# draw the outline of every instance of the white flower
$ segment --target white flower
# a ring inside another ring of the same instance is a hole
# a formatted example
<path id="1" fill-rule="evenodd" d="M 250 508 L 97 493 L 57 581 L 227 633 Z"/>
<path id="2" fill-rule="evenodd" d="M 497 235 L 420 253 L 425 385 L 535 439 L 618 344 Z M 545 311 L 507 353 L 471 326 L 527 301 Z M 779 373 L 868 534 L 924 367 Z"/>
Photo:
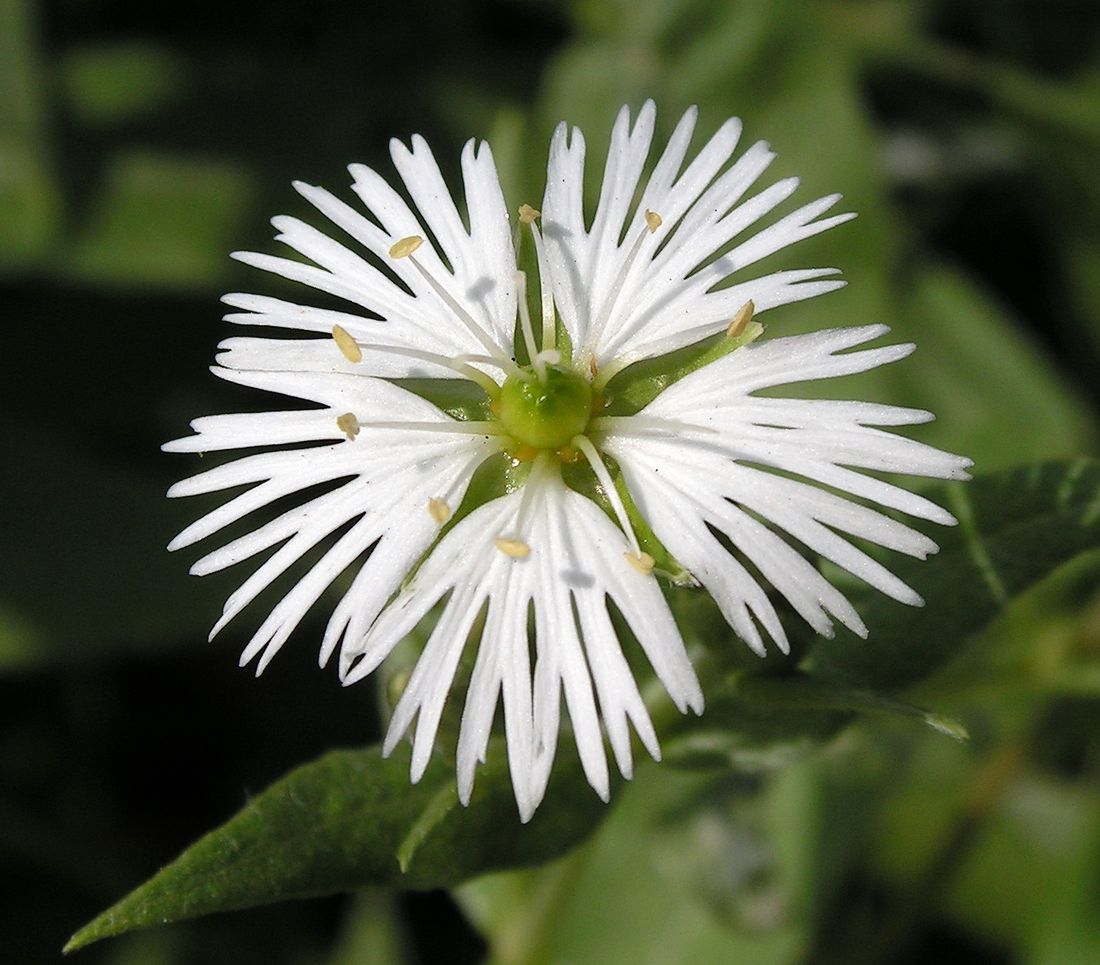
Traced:
<path id="1" fill-rule="evenodd" d="M 881 325 L 759 342 L 754 313 L 838 288 L 833 269 L 780 271 L 751 278 L 745 270 L 769 254 L 852 217 L 824 216 L 838 196 L 811 202 L 742 240 L 744 233 L 794 192 L 793 178 L 745 198 L 773 156 L 760 142 L 732 161 L 741 123 L 730 120 L 685 164 L 696 112 L 684 114 L 648 179 L 642 179 L 654 131 L 655 108 L 648 102 L 633 123 L 625 107 L 616 120 L 595 217 L 586 223 L 582 194 L 584 139 L 561 125 L 552 139 L 543 212 L 521 207 L 517 237 L 533 245 L 539 310 L 532 321 L 509 220 L 489 148 L 469 141 L 462 154 L 466 221 L 456 206 L 423 139 L 391 144 L 392 157 L 413 206 L 369 167 L 349 168 L 365 213 L 310 185 L 295 187 L 347 237 L 340 242 L 292 217 L 275 218 L 277 237 L 309 262 L 245 252 L 234 257 L 347 302 L 344 312 L 247 294 L 226 295 L 233 323 L 325 333 L 314 339 L 232 338 L 222 344 L 215 373 L 226 380 L 315 403 L 319 407 L 200 418 L 194 434 L 164 448 L 192 452 L 277 446 L 202 473 L 171 488 L 173 497 L 251 486 L 180 533 L 172 550 L 205 538 L 282 497 L 327 483 L 325 490 L 201 559 L 191 571 L 204 575 L 277 547 L 229 599 L 215 633 L 295 562 L 322 543 L 328 547 L 263 622 L 241 657 L 263 668 L 326 589 L 348 567 L 360 566 L 331 619 L 321 648 L 322 665 L 339 649 L 341 676 L 350 683 L 371 673 L 434 608 L 443 607 L 388 727 L 387 753 L 414 724 L 412 780 L 423 774 L 460 661 L 472 666 L 458 740 L 458 791 L 467 802 L 502 699 L 509 764 L 521 817 L 528 820 L 544 794 L 556 746 L 563 697 L 587 780 L 605 800 L 610 793 L 603 730 L 622 774 L 632 772 L 630 728 L 656 759 L 657 739 L 608 609 L 613 603 L 677 707 L 702 712 L 703 695 L 654 572 L 656 556 L 707 588 L 738 635 L 754 650 L 788 649 L 783 627 L 755 569 L 817 632 L 829 635 L 834 618 L 861 635 L 867 632 L 851 604 L 791 542 L 831 561 L 896 599 L 919 606 L 919 596 L 848 539 L 854 537 L 921 558 L 937 549 L 930 539 L 874 509 L 867 502 L 947 525 L 955 520 L 935 504 L 857 469 L 965 479 L 968 461 L 878 428 L 926 422 L 930 414 L 883 405 L 761 397 L 757 390 L 867 370 L 905 357 L 912 345 L 847 351 L 887 332 Z M 688 371 L 635 412 L 624 387 L 644 385 L 626 367 L 705 340 Z M 482 414 L 426 401 L 460 378 L 484 391 Z M 506 467 L 507 482 L 494 498 L 465 500 L 474 472 L 490 459 Z M 588 496 L 565 484 L 562 469 L 588 478 Z M 394 379 L 419 377 L 419 395 Z"/>

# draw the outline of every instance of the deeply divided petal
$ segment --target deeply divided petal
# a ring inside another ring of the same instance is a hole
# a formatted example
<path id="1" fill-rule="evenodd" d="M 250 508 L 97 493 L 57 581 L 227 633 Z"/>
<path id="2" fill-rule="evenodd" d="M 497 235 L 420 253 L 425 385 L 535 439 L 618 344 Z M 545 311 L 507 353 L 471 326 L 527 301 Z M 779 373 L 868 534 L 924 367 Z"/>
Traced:
<path id="1" fill-rule="evenodd" d="M 465 224 L 425 141 L 417 135 L 409 147 L 395 141 L 392 146 L 393 161 L 412 200 L 412 206 L 373 169 L 352 164 L 353 188 L 365 207 L 359 211 L 320 187 L 296 182 L 296 190 L 337 228 L 335 238 L 297 218 L 282 216 L 273 219 L 278 239 L 306 261 L 250 252 L 234 253 L 237 260 L 343 300 L 348 306 L 340 310 L 293 303 L 265 296 L 237 293 L 225 296 L 226 303 L 235 309 L 225 319 L 240 324 L 328 333 L 338 324 L 358 342 L 396 349 L 406 348 L 446 357 L 485 352 L 485 347 L 455 315 L 456 304 L 485 331 L 502 355 L 509 356 L 516 308 L 515 260 L 506 208 L 489 146 L 468 142 L 462 156 L 463 183 L 470 224 Z M 221 363 L 232 368 L 290 368 L 310 363 L 315 371 L 326 371 L 344 361 L 330 338 L 309 342 L 269 339 L 229 340 Z M 446 375 L 438 366 L 388 353 L 366 351 L 357 371 L 363 374 L 389 376 Z M 416 235 L 426 240 L 416 253 L 424 272 L 412 260 L 391 257 L 390 250 L 397 240 Z"/>
<path id="2" fill-rule="evenodd" d="M 475 648 L 459 738 L 457 767 L 460 797 L 469 800 L 477 763 L 484 760 L 496 704 L 503 702 L 509 764 L 520 814 L 527 821 L 543 796 L 556 750 L 560 706 L 564 700 L 582 765 L 590 784 L 605 800 L 609 793 L 609 778 L 600 724 L 602 718 L 618 767 L 627 777 L 631 774 L 630 726 L 654 756 L 657 752 L 655 734 L 611 620 L 610 605 L 619 611 L 678 708 L 702 711 L 702 695 L 675 623 L 653 576 L 639 572 L 625 560 L 626 539 L 593 502 L 565 487 L 555 466 L 539 464 L 521 491 L 491 501 L 461 520 L 440 542 L 410 582 L 361 637 L 345 637 L 341 663 L 350 683 L 372 671 L 439 601 L 446 600 L 442 613 L 394 714 L 385 745 L 391 750 L 416 719 L 413 743 L 413 779 L 423 772 L 463 648 Z M 476 640 L 467 639 L 478 612 L 484 612 L 484 625 Z"/>
<path id="3" fill-rule="evenodd" d="M 647 180 L 642 177 L 654 132 L 655 108 L 647 101 L 632 124 L 628 109 L 622 109 L 614 125 L 596 212 L 590 226 L 585 222 L 582 190 L 586 145 L 579 131 L 560 126 L 552 139 L 542 213 L 553 292 L 562 320 L 583 360 L 592 357 L 601 368 L 613 359 L 619 364 L 668 352 L 723 330 L 739 307 L 751 299 L 759 311 L 833 290 L 843 283 L 827 278 L 833 269 L 809 269 L 770 273 L 726 283 L 772 253 L 850 219 L 852 214 L 824 216 L 839 200 L 837 194 L 806 204 L 745 238 L 744 233 L 772 214 L 797 188 L 797 179 L 784 180 L 748 198 L 748 193 L 775 155 L 758 142 L 733 161 L 742 126 L 731 118 L 684 164 L 697 117 L 694 107 L 683 116 Z"/>
<path id="4" fill-rule="evenodd" d="M 911 345 L 841 352 L 884 333 L 885 327 L 874 326 L 779 339 L 742 348 L 673 384 L 643 410 L 633 429 L 630 418 L 620 419 L 601 444 L 618 461 L 636 503 L 668 550 L 706 586 L 735 630 L 755 651 L 764 652 L 764 632 L 785 652 L 788 644 L 775 610 L 753 572 L 760 573 L 818 633 L 832 634 L 833 618 L 863 636 L 867 630 L 848 600 L 806 559 L 807 552 L 829 560 L 893 598 L 917 606 L 922 602 L 917 594 L 857 544 L 863 541 L 923 559 L 938 548 L 929 538 L 865 502 L 943 524 L 955 523 L 950 514 L 930 501 L 858 470 L 873 470 L 952 479 L 966 478 L 970 461 L 878 428 L 924 422 L 931 416 L 915 410 L 863 403 L 761 397 L 752 393 L 788 383 L 864 371 L 908 355 Z M 678 433 L 652 433 L 654 419 L 678 426 Z"/>
<path id="5" fill-rule="evenodd" d="M 175 485 L 169 495 L 178 496 L 251 486 L 186 528 L 169 546 L 175 550 L 207 538 L 284 497 L 321 485 L 329 488 L 209 553 L 192 568 L 199 575 L 215 572 L 278 546 L 228 600 L 212 636 L 305 555 L 321 546 L 328 547 L 274 608 L 244 649 L 242 664 L 258 657 L 258 673 L 266 666 L 310 608 L 339 575 L 361 559 L 359 571 L 334 620 L 350 605 L 360 619 L 372 619 L 396 590 L 402 579 L 437 536 L 440 524 L 431 511 L 431 499 L 458 506 L 476 466 L 498 446 L 487 437 L 447 431 L 454 422 L 429 403 L 400 388 L 375 379 L 345 376 L 321 377 L 299 373 L 228 373 L 232 380 L 323 403 L 326 409 L 213 416 L 194 421 L 195 435 L 166 445 L 168 450 L 201 452 L 284 443 L 323 443 L 312 448 L 259 453 L 226 463 Z M 350 409 L 362 423 L 353 439 L 347 439 L 337 420 Z M 372 416 L 415 423 L 422 427 L 412 432 L 370 421 Z M 333 647 L 322 650 L 322 663 Z"/>

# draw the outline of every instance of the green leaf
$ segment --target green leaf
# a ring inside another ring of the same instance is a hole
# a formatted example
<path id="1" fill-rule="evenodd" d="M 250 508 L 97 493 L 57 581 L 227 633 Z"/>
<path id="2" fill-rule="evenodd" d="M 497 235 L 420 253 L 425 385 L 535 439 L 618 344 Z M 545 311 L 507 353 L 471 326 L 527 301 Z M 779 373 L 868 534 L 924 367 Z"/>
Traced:
<path id="1" fill-rule="evenodd" d="M 0 271 L 40 256 L 50 243 L 59 221 L 60 197 L 52 176 L 44 104 L 48 84 L 44 80 L 37 48 L 35 5 L 23 0 L 0 0 L 0 90 L 5 91 L 0 103 Z"/>
<path id="2" fill-rule="evenodd" d="M 949 484 L 930 494 L 959 518 L 959 527 L 937 533 L 941 552 L 927 561 L 899 560 L 891 568 L 923 596 L 926 606 L 914 609 L 876 594 L 862 611 L 871 636 L 865 641 L 846 631 L 839 631 L 835 640 L 820 640 L 811 659 L 814 674 L 848 685 L 898 689 L 928 676 L 956 652 L 969 636 L 984 628 L 1015 597 L 1081 553 L 1100 546 L 1100 461 L 1082 459 L 1074 461 L 1051 462 L 979 477 L 968 483 Z"/>
<path id="3" fill-rule="evenodd" d="M 563 749 L 545 803 L 528 826 L 518 822 L 502 746 L 492 746 L 469 808 L 454 807 L 452 771 L 437 757 L 419 785 L 408 785 L 406 751 L 384 760 L 377 749 L 334 752 L 282 778 L 226 824 L 191 847 L 172 864 L 75 935 L 69 948 L 152 924 L 292 898 L 385 884 L 416 888 L 448 886 L 489 871 L 535 865 L 568 852 L 594 829 L 608 811 L 585 783 L 575 755 Z M 655 714 L 671 757 L 698 754 L 709 733 L 734 742 L 712 750 L 710 764 L 750 770 L 783 764 L 835 733 L 857 711 L 918 717 L 942 732 L 960 738 L 959 725 L 884 696 L 876 690 L 913 682 L 952 654 L 966 636 L 985 625 L 1014 596 L 1070 558 L 1100 543 L 1100 461 L 1082 460 L 1072 463 L 1050 463 L 947 487 L 941 496 L 962 521 L 957 531 L 947 531 L 942 554 L 930 562 L 898 565 L 898 572 L 924 594 L 929 604 L 921 611 L 878 600 L 865 613 L 874 634 L 869 642 L 845 637 L 818 645 L 813 666 L 820 680 L 789 672 L 775 676 L 727 675 L 708 687 L 709 710 L 699 723 Z"/>
<path id="4" fill-rule="evenodd" d="M 155 115 L 183 93 L 187 81 L 185 65 L 173 50 L 143 42 L 123 41 L 109 44 L 90 45 L 66 54 L 60 65 L 60 73 L 70 110 L 83 125 L 90 127 L 116 125 Z"/>
<path id="5" fill-rule="evenodd" d="M 591 831 L 608 808 L 585 783 L 575 756 L 561 754 L 545 803 L 527 826 L 519 823 L 503 747 L 493 743 L 469 807 L 443 807 L 440 803 L 454 793 L 452 772 L 437 757 L 420 783 L 409 785 L 407 748 L 385 759 L 377 748 L 331 752 L 285 776 L 257 797 L 227 823 L 201 839 L 160 872 L 75 934 L 65 949 L 71 951 L 101 939 L 148 926 L 289 899 L 360 889 L 370 885 L 395 884 L 415 889 L 447 886 L 488 871 L 539 864 L 568 851 Z"/>
<path id="6" fill-rule="evenodd" d="M 805 924 L 798 911 L 800 889 L 812 886 L 811 852 L 802 789 L 778 781 L 773 786 L 653 767 L 644 782 L 623 789 L 622 798 L 599 837 L 567 859 L 536 871 L 494 875 L 466 884 L 457 893 L 458 900 L 490 944 L 491 961 L 504 965 L 538 962 L 598 962 L 602 965 L 633 965 L 643 961 L 687 965 L 703 962 L 751 962 L 757 965 L 789 965 L 804 960 Z"/>
<path id="7" fill-rule="evenodd" d="M 1069 457 L 1095 447 L 1096 430 L 1083 399 L 1076 395 L 1067 379 L 987 292 L 961 272 L 940 264 L 928 263 L 919 266 L 893 334 L 898 340 L 913 339 L 919 348 L 912 358 L 890 368 L 898 383 L 894 401 L 932 410 L 938 419 L 921 438 L 931 443 L 953 448 L 972 458 L 980 469 L 1000 468 L 1024 461 Z M 980 380 L 971 376 L 981 371 Z"/>
<path id="8" fill-rule="evenodd" d="M 177 289 L 198 286 L 214 287 L 226 278 L 230 261 L 224 256 L 253 202 L 252 180 L 244 169 L 228 162 L 199 158 L 179 158 L 137 151 L 112 156 L 88 218 L 71 251 L 57 266 L 83 280 L 112 285 L 158 286 Z"/>
<path id="9" fill-rule="evenodd" d="M 841 730 L 857 715 L 916 719 L 940 734 L 961 741 L 968 737 L 965 727 L 953 719 L 872 691 L 841 686 L 797 672 L 770 676 L 737 670 L 708 691 L 708 705 L 702 719 L 680 718 L 667 724 L 662 758 L 673 766 L 693 769 L 728 768 L 751 773 L 775 770 L 805 756 L 809 751 Z"/>
<path id="10" fill-rule="evenodd" d="M 487 872 L 538 865 L 567 853 L 588 836 L 610 811 L 585 782 L 577 757 L 563 747 L 544 803 L 528 825 L 519 823 L 502 742 L 493 741 L 469 807 L 458 806 L 451 769 L 437 756 L 418 785 L 408 783 L 408 754 L 405 748 L 385 760 L 377 748 L 333 752 L 288 774 L 257 797 L 227 823 L 192 845 L 176 860 L 77 933 L 67 947 L 70 951 L 98 940 L 148 926 L 284 900 L 384 885 L 418 888 L 450 886 Z M 855 696 L 815 681 L 796 678 L 785 695 L 785 681 L 744 679 L 734 688 L 715 687 L 712 713 L 701 722 L 706 728 L 741 727 L 737 754 L 714 755 L 706 763 L 755 771 L 768 761 L 784 764 L 832 734 L 850 718 L 852 709 L 918 715 L 924 713 L 892 701 Z M 669 728 L 668 756 L 684 761 L 699 749 L 692 742 L 694 719 L 684 718 Z M 656 771 L 647 769 L 639 780 L 653 780 Z"/>

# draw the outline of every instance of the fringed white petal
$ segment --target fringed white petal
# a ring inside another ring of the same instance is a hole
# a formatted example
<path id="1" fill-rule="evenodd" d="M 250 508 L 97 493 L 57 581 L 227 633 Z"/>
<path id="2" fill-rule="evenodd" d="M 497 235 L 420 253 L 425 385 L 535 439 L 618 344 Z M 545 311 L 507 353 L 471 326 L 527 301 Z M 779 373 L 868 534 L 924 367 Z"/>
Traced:
<path id="1" fill-rule="evenodd" d="M 451 683 L 478 613 L 485 612 L 462 716 L 457 763 L 459 795 L 468 801 L 478 760 L 483 762 L 496 705 L 502 699 L 510 770 L 521 817 L 528 820 L 544 794 L 555 753 L 563 697 L 586 778 L 603 799 L 609 796 L 609 773 L 599 723 L 602 716 L 619 769 L 628 777 L 632 769 L 628 726 L 632 723 L 646 747 L 657 756 L 656 737 L 608 613 L 609 602 L 619 610 L 678 708 L 702 711 L 702 695 L 677 629 L 655 579 L 632 568 L 623 556 L 629 547 L 624 536 L 593 502 L 565 487 L 555 466 L 539 461 L 522 490 L 497 499 L 473 511 L 445 536 L 410 582 L 361 637 L 345 636 L 341 662 L 348 683 L 368 675 L 440 600 L 446 598 L 444 609 L 395 711 L 385 742 L 390 751 L 416 720 L 412 775 L 417 780 L 425 767 Z M 523 542 L 527 555 L 509 555 L 494 544 L 499 537 Z M 534 637 L 530 637 L 529 611 L 533 611 Z"/>
<path id="2" fill-rule="evenodd" d="M 192 424 L 197 435 L 168 444 L 166 450 L 199 452 L 282 443 L 324 441 L 344 436 L 335 419 L 348 408 L 365 421 L 354 439 L 307 449 L 261 453 L 219 466 L 175 485 L 169 495 L 185 495 L 247 485 L 252 487 L 188 526 L 169 546 L 175 550 L 205 538 L 282 497 L 324 483 L 334 488 L 293 508 L 203 557 L 191 569 L 197 576 L 218 571 L 273 548 L 278 547 L 228 599 L 212 637 L 289 568 L 339 530 L 346 529 L 276 605 L 243 651 L 242 665 L 259 656 L 257 672 L 262 671 L 314 603 L 338 575 L 367 553 L 349 593 L 361 619 L 372 620 L 438 534 L 439 524 L 428 511 L 429 499 L 442 499 L 457 507 L 477 464 L 497 447 L 486 437 L 445 432 L 454 422 L 427 402 L 402 389 L 376 379 L 294 373 L 231 373 L 226 376 L 236 381 L 328 404 L 327 409 L 280 413 L 234 414 L 201 418 Z M 367 422 L 372 415 L 387 419 L 440 424 L 440 432 L 374 427 Z M 322 663 L 332 648 L 322 647 Z"/>
<path id="3" fill-rule="evenodd" d="M 512 329 L 516 313 L 515 258 L 506 210 L 489 145 L 468 142 L 462 154 L 462 171 L 470 222 L 467 230 L 425 141 L 416 135 L 410 148 L 396 141 L 390 145 L 394 163 L 416 207 L 412 208 L 377 172 L 360 165 L 350 166 L 355 190 L 367 208 L 369 218 L 321 188 L 296 181 L 296 190 L 346 235 L 354 248 L 294 217 L 273 218 L 278 240 L 312 262 L 306 263 L 259 253 L 239 252 L 233 255 L 242 262 L 346 300 L 365 312 L 333 311 L 240 292 L 225 297 L 226 304 L 242 310 L 225 316 L 233 323 L 329 333 L 338 324 L 361 343 L 411 349 L 448 357 L 486 351 L 436 289 L 408 259 L 392 259 L 388 251 L 397 240 L 416 234 L 426 239 L 415 256 L 442 289 L 487 332 L 504 357 L 511 354 Z M 274 339 L 230 340 L 221 361 L 229 368 L 289 368 L 304 364 L 300 342 Z M 440 366 L 367 350 L 355 369 L 361 374 L 387 376 L 448 375 Z M 307 351 L 317 352 L 317 371 L 327 371 L 343 362 L 335 345 L 319 342 Z"/>
<path id="4" fill-rule="evenodd" d="M 761 626 L 784 652 L 788 644 L 773 607 L 745 564 L 751 564 L 817 632 L 830 635 L 833 617 L 862 636 L 867 632 L 851 604 L 794 547 L 803 547 L 840 566 L 891 597 L 916 606 L 922 602 L 915 592 L 850 540 L 857 539 L 920 558 L 936 551 L 936 544 L 926 536 L 876 510 L 823 489 L 823 485 L 879 505 L 943 524 L 954 524 L 954 517 L 928 500 L 854 470 L 867 469 L 951 479 L 966 478 L 970 461 L 876 427 L 921 424 L 932 417 L 922 411 L 867 403 L 758 397 L 754 391 L 809 379 L 860 372 L 905 357 L 913 347 L 907 345 L 842 352 L 887 332 L 882 325 L 779 339 L 739 349 L 669 387 L 638 415 L 683 426 L 678 434 L 650 432 L 640 418 L 634 431 L 629 418 L 619 420 L 602 445 L 619 463 L 637 505 L 667 548 L 711 593 L 731 625 L 752 649 L 764 652 Z M 714 534 L 725 535 L 732 553 Z"/>
<path id="5" fill-rule="evenodd" d="M 590 228 L 586 228 L 582 189 L 586 142 L 579 131 L 560 125 L 552 138 L 542 219 L 553 290 L 561 318 L 581 356 L 594 358 L 601 367 L 614 359 L 618 364 L 671 351 L 722 330 L 745 301 L 753 300 L 758 311 L 836 289 L 842 282 L 821 279 L 833 269 L 811 269 L 773 273 L 721 288 L 727 280 L 772 253 L 851 218 L 850 214 L 822 217 L 840 198 L 835 195 L 807 204 L 735 245 L 734 240 L 785 201 L 797 187 L 797 179 L 784 180 L 745 201 L 741 201 L 774 156 L 763 142 L 754 145 L 730 165 L 742 128 L 736 118 L 726 122 L 685 168 L 684 162 L 696 119 L 695 108 L 684 114 L 647 181 L 641 180 L 654 132 L 655 107 L 646 101 L 632 127 L 628 109 L 621 110 L 612 133 L 598 205 Z M 646 213 L 657 213 L 662 224 L 651 232 Z"/>

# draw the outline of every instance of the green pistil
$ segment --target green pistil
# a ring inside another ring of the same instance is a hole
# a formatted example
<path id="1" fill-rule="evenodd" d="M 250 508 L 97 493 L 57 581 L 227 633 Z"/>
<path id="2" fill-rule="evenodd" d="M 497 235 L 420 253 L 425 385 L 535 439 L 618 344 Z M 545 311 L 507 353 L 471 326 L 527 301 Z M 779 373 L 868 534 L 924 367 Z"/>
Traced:
<path id="1" fill-rule="evenodd" d="M 502 387 L 498 404 L 500 421 L 508 433 L 519 443 L 538 449 L 556 449 L 567 446 L 573 438 L 585 431 L 592 413 L 593 394 L 588 380 L 572 370 L 561 366 L 546 366 L 544 381 L 538 380 L 532 371 L 525 371 L 526 378 L 509 376 Z"/>

